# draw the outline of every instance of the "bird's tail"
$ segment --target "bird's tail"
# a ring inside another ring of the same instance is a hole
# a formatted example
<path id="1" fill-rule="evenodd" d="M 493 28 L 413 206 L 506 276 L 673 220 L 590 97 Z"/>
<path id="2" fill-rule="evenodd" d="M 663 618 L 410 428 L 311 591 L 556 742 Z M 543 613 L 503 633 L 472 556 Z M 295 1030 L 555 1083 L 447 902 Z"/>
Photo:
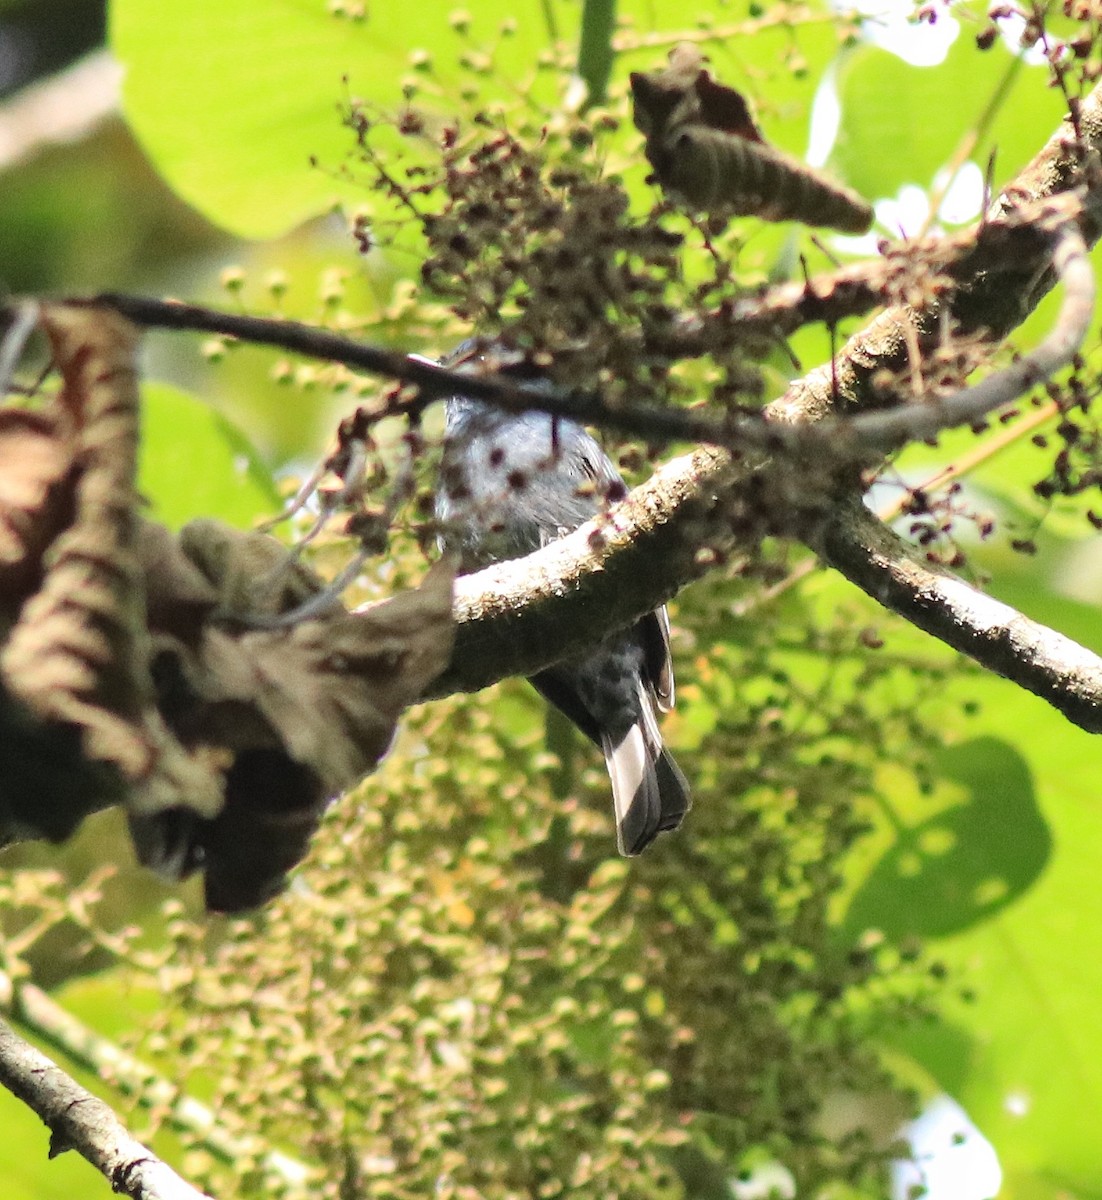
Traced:
<path id="1" fill-rule="evenodd" d="M 642 686 L 642 709 L 639 719 L 617 743 L 609 733 L 602 733 L 602 744 L 612 787 L 618 846 L 621 854 L 628 856 L 638 855 L 662 832 L 677 828 L 691 805 L 689 785 L 673 758 L 663 744 L 650 693 Z"/>

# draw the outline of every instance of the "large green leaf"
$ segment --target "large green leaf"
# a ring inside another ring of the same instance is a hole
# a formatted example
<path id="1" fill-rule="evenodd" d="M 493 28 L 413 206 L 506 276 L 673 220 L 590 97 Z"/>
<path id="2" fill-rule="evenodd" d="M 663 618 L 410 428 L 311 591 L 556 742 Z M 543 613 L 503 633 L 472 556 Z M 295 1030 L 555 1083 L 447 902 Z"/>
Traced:
<path id="1" fill-rule="evenodd" d="M 541 106 L 560 109 L 567 80 L 560 72 L 540 70 L 539 61 L 553 43 L 565 46 L 567 61 L 578 40 L 580 4 L 549 0 L 541 9 L 488 0 L 461 14 L 453 0 L 424 0 L 419 4 L 328 4 L 323 0 L 189 0 L 186 4 L 154 5 L 145 0 L 112 0 L 110 30 L 112 49 L 126 68 L 124 106 L 127 118 L 159 171 L 179 194 L 219 225 L 250 238 L 272 237 L 342 201 L 381 212 L 386 201 L 343 172 L 353 140 L 338 111 L 353 96 L 366 102 L 368 112 L 385 126 L 402 106 L 405 85 L 418 87 L 417 105 L 451 116 L 472 114 L 481 105 L 508 104 L 514 114 L 537 115 Z M 814 89 L 837 50 L 836 20 L 825 5 L 802 16 L 800 23 L 766 17 L 721 22 L 711 4 L 688 9 L 673 0 L 627 0 L 618 7 L 626 44 L 641 44 L 614 64 L 614 94 L 623 98 L 630 69 L 654 69 L 683 32 L 700 39 L 702 25 L 714 27 L 715 39 L 702 39 L 720 78 L 751 93 L 771 138 L 800 154 L 806 147 L 808 109 Z M 337 11 L 366 10 L 358 20 Z M 640 177 L 647 171 L 637 148 Z"/>
<path id="2" fill-rule="evenodd" d="M 431 74 L 420 77 L 429 93 L 454 91 L 461 74 L 489 100 L 528 86 L 548 37 L 540 19 L 519 20 L 515 34 L 502 37 L 501 24 L 514 16 L 515 6 L 499 0 L 478 4 L 468 32 L 451 19 L 458 9 L 451 0 L 340 6 L 319 0 L 194 0 L 182 4 L 154 5 L 145 0 L 116 0 L 111 7 L 110 37 L 113 50 L 127 68 L 123 97 L 127 117 L 151 158 L 176 191 L 215 222 L 246 237 L 271 237 L 343 200 L 365 201 L 362 188 L 338 176 L 353 137 L 342 125 L 338 108 L 351 97 L 362 97 L 383 117 L 403 106 L 403 80 L 418 77 L 415 62 L 431 66 Z M 463 53 L 471 54 L 474 65 L 465 72 L 456 64 Z M 362 20 L 340 13 L 365 8 Z M 492 71 L 482 70 L 481 54 L 489 55 Z"/>
<path id="3" fill-rule="evenodd" d="M 913 824 L 898 820 L 894 842 L 852 902 L 846 923 L 854 934 L 872 926 L 901 941 L 906 935 L 945 936 L 989 920 L 1020 897 L 1036 881 L 1050 859 L 1052 844 L 1050 832 L 1038 808 L 1029 766 L 1013 745 L 991 736 L 975 738 L 942 752 L 938 766 L 942 777 L 961 798 Z"/>
<path id="4" fill-rule="evenodd" d="M 242 435 L 229 422 L 204 403 L 166 384 L 145 384 L 142 389 L 143 419 L 139 488 L 151 502 L 153 517 L 176 529 L 194 517 L 214 517 L 247 528 L 259 518 L 276 513 L 281 500 L 271 477 Z"/>
<path id="5" fill-rule="evenodd" d="M 1097 886 L 1102 810 L 1098 791 L 1100 744 L 1036 698 L 992 675 L 964 679 L 942 697 L 940 708 L 949 737 L 959 732 L 959 703 L 980 707 L 966 722 L 968 737 L 941 756 L 941 778 L 931 797 L 893 776 L 889 804 L 872 814 L 879 853 L 854 896 L 846 924 L 850 931 L 877 926 L 895 937 L 922 934 L 931 955 L 948 965 L 952 986 L 946 989 L 938 1021 L 900 1033 L 897 1039 L 963 1107 L 996 1148 L 1005 1173 L 1006 1200 L 1102 1197 L 1102 1159 L 1097 1150 L 1102 1104 L 1102 1024 L 1098 1017 L 1098 997 L 1102 992 L 1102 958 L 1097 951 L 1102 902 Z M 1102 644 L 1102 626 L 1096 609 L 1063 600 L 1050 606 L 1065 619 L 1071 606 L 1079 608 L 1078 633 L 1092 631 L 1096 647 Z M 1033 615 L 1048 616 L 1043 579 L 1034 579 Z M 889 649 L 912 640 L 913 631 L 888 636 Z"/>
<path id="6" fill-rule="evenodd" d="M 977 993 L 975 1003 L 949 1003 L 945 1016 L 950 1032 L 926 1039 L 920 1056 L 933 1073 L 945 1079 L 958 1071 L 959 1048 L 951 1026 L 968 1033 L 968 1068 L 955 1095 L 996 1147 L 1010 1182 L 1024 1195 L 1025 1180 L 1046 1181 L 1048 1196 L 1065 1187 L 1078 1195 L 1102 1196 L 1102 1157 L 1098 1153 L 1098 1130 L 1102 1109 L 1102 1033 L 1098 1017 L 1098 997 L 1102 992 L 1102 963 L 1097 944 L 1102 905 L 1097 891 L 1098 850 L 1102 843 L 1102 806 L 1098 801 L 1097 747 L 1083 734 L 1027 696 L 992 681 L 986 688 L 992 712 L 1005 727 L 1031 730 L 1022 746 L 1037 775 L 1039 801 L 1059 850 L 1033 888 L 1001 914 L 959 936 L 937 943 L 935 949 Z M 1014 831 L 1026 841 L 1032 837 L 1029 826 Z"/>
<path id="7" fill-rule="evenodd" d="M 868 197 L 894 196 L 904 183 L 928 186 L 938 170 L 948 164 L 968 134 L 975 131 L 980 137 L 968 156 L 981 163 L 996 149 L 996 183 L 1005 180 L 1034 155 L 1056 128 L 1063 113 L 1062 99 L 1048 86 L 1045 73 L 1012 57 L 999 42 L 986 53 L 979 52 L 968 34 L 961 33 L 941 65 L 915 68 L 880 47 L 862 46 L 847 56 L 838 78 L 842 121 L 832 160 L 849 182 Z"/>

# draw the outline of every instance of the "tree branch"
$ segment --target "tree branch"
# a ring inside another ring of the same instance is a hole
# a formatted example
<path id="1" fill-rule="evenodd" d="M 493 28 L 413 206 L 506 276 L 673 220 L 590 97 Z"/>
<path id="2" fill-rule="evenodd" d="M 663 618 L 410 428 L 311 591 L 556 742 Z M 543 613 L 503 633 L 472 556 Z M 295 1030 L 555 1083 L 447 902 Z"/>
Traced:
<path id="1" fill-rule="evenodd" d="M 1077 119 L 1081 142 L 1069 116 L 1045 146 L 994 201 L 988 218 L 974 232 L 977 251 L 963 263 L 958 285 L 948 305 L 928 304 L 917 312 L 902 306 L 889 308 L 851 338 L 834 359 L 798 380 L 771 408 L 776 418 L 797 422 L 884 406 L 885 398 L 875 383 L 883 372 L 897 372 L 907 364 L 909 338 L 917 334 L 917 349 L 924 352 L 934 350 L 941 335 L 940 319 L 944 310 L 957 323 L 961 336 L 979 335 L 990 345 L 1004 340 L 1033 310 L 1053 284 L 1052 275 L 1044 270 L 1047 248 L 1040 242 L 1031 253 L 1023 246 L 997 242 L 982 250 L 984 233 L 998 219 L 1030 205 L 1083 188 L 1088 199 L 1080 224 L 1087 246 L 1093 246 L 1100 234 L 1097 206 L 1102 193 L 1099 175 L 1099 157 L 1102 153 L 1102 85 L 1098 85 L 1080 102 Z"/>
<path id="2" fill-rule="evenodd" d="M 150 1067 L 82 1023 L 37 986 L 29 982 L 13 980 L 8 974 L 0 971 L 0 1010 L 84 1069 L 109 1082 L 125 1096 L 134 1096 L 142 1107 L 165 1109 L 168 1127 L 188 1134 L 194 1142 L 224 1164 L 235 1165 L 256 1150 L 242 1145 L 222 1128 L 214 1112 L 153 1071 Z M 302 1185 L 307 1178 L 307 1167 L 286 1155 L 273 1151 L 263 1156 L 263 1168 L 291 1185 Z"/>
<path id="3" fill-rule="evenodd" d="M 1095 296 L 1095 279 L 1084 238 L 1075 223 L 1068 221 L 1057 226 L 1054 236 L 1053 271 L 1066 290 L 1063 303 L 1053 328 L 1040 345 L 1007 368 L 987 376 L 980 383 L 926 403 L 918 402 L 848 417 L 826 417 L 816 423 L 785 426 L 785 442 L 806 443 L 811 433 L 837 452 L 847 445 L 858 451 L 877 448 L 886 451 L 910 441 L 931 437 L 956 426 L 976 423 L 996 409 L 1010 403 L 1072 361 L 1090 328 Z"/>
<path id="4" fill-rule="evenodd" d="M 139 1200 L 203 1200 L 205 1194 L 193 1188 L 147 1148 L 128 1133 L 108 1105 L 79 1085 L 50 1059 L 18 1036 L 6 1022 L 0 1020 L 0 1083 L 36 1113 L 50 1129 L 50 1158 L 73 1148 L 105 1176 L 113 1190 Z"/>
<path id="5" fill-rule="evenodd" d="M 731 544 L 732 501 L 723 504 L 705 485 L 727 458 L 723 451 L 703 449 L 667 463 L 611 511 L 528 557 L 506 561 L 455 581 L 453 602 L 457 623 L 456 648 L 448 669 L 432 683 L 429 695 L 438 697 L 458 691 L 476 691 L 509 675 L 533 673 L 579 648 L 579 636 L 594 643 L 671 598 L 686 582 L 704 573 L 711 561 L 701 548 Z"/>
<path id="6" fill-rule="evenodd" d="M 825 560 L 882 605 L 993 671 L 1047 701 L 1073 723 L 1091 733 L 1102 733 L 1102 657 L 934 566 L 873 515 L 856 499 L 842 507 L 821 531 L 818 548 Z"/>
<path id="7" fill-rule="evenodd" d="M 417 394 L 387 401 L 371 416 L 376 420 L 398 415 L 419 414 L 428 404 L 458 392 L 496 405 L 509 413 L 541 410 L 582 422 L 601 425 L 612 431 L 659 440 L 713 441 L 725 439 L 725 423 L 677 409 L 642 408 L 638 406 L 608 407 L 597 395 L 582 391 L 566 391 L 518 381 L 501 374 L 481 374 L 442 367 L 418 356 L 409 356 L 290 320 L 230 314 L 202 306 L 115 293 L 105 293 L 94 297 L 64 302 L 77 305 L 112 308 L 141 327 L 208 332 L 348 366 L 413 386 Z"/>
<path id="8" fill-rule="evenodd" d="M 451 668 L 433 687 L 433 694 L 478 688 L 516 671 L 531 671 L 578 649 L 579 629 L 591 643 L 663 602 L 706 570 L 711 560 L 697 553 L 702 545 L 721 557 L 737 545 L 740 531 L 761 531 L 747 515 L 761 511 L 771 464 L 763 454 L 712 449 L 672 461 L 610 514 L 524 559 L 498 565 L 457 581 L 458 638 Z M 887 310 L 849 341 L 834 362 L 808 374 L 766 410 L 771 418 L 794 426 L 878 406 L 883 401 L 872 382 L 878 371 L 897 369 L 906 357 L 907 331 L 915 328 L 916 314 L 902 307 Z M 983 330 L 987 339 L 1001 339 L 1032 310 L 1054 281 L 1045 269 L 1046 239 L 1041 237 L 1030 255 L 1005 237 L 978 251 L 993 227 L 989 221 L 975 231 L 977 252 L 969 257 L 969 274 L 962 273 L 947 312 L 966 331 Z M 1021 204 L 1040 202 L 1082 186 L 1094 200 L 1100 193 L 1097 164 L 1102 145 L 1102 88 L 1096 88 L 1082 103 L 1077 117 L 1085 144 L 1079 145 L 1069 119 L 996 202 L 993 209 L 1004 213 Z M 922 626 L 1005 676 L 1006 643 L 996 646 L 986 635 L 965 636 L 966 612 L 940 626 Z M 787 531 L 816 549 L 824 543 L 822 528 L 834 502 L 800 512 L 799 497 L 791 497 L 795 519 Z M 1056 323 L 1055 342 L 1081 323 L 1086 296 L 1078 253 L 1072 253 L 1071 312 Z M 1072 672 L 1088 652 L 1052 632 L 1046 645 L 1054 670 L 1060 645 Z M 1086 206 L 1081 223 L 1085 242 L 1093 245 L 1100 233 L 1093 205 Z M 831 562 L 846 562 L 844 526 L 831 528 Z M 919 331 L 927 348 L 934 341 L 937 310 L 932 304 L 928 332 Z M 1083 698 L 1092 692 L 1095 676 L 1084 668 L 1078 687 Z M 1023 643 L 1013 643 L 1025 656 L 1024 675 L 1037 671 Z M 1053 702 L 1053 689 L 1022 683 Z M 992 272 L 992 254 L 1002 260 L 1003 272 Z M 1041 626 L 1032 626 L 1032 635 L 1041 646 Z M 1021 286 L 1007 286 L 1011 269 Z M 1102 688 L 1093 701 L 1102 704 Z"/>
<path id="9" fill-rule="evenodd" d="M 1011 372 L 999 384 L 988 382 L 982 394 L 947 399 L 922 407 L 901 405 L 896 415 L 862 423 L 841 414 L 840 397 L 852 403 L 857 397 L 844 395 L 847 362 L 856 355 L 853 341 L 838 359 L 831 375 L 832 399 L 818 416 L 839 410 L 834 422 L 813 425 L 783 401 L 770 408 L 779 423 L 754 415 L 710 415 L 706 411 L 606 403 L 599 394 L 521 382 L 499 372 L 476 373 L 467 368 L 449 368 L 293 321 L 234 314 L 180 302 L 109 293 L 72 303 L 109 306 L 140 326 L 214 333 L 325 360 L 394 379 L 416 389 L 414 396 L 400 394 L 385 401 L 371 419 L 418 414 L 432 401 L 460 392 L 513 412 L 537 410 L 648 440 L 693 442 L 734 448 L 831 445 L 838 452 L 852 452 L 856 443 L 883 448 L 976 419 L 984 411 L 1013 398 L 1069 360 L 1046 353 L 1035 359 L 1018 384 Z M 1067 243 L 1061 257 L 1080 297 L 1092 286 L 1071 248 L 1069 224 L 1089 220 L 1079 199 L 1068 196 L 1025 204 L 963 236 L 927 239 L 890 250 L 884 258 L 847 267 L 800 284 L 783 284 L 738 300 L 707 318 L 685 322 L 661 342 L 661 352 L 677 357 L 699 356 L 765 338 L 776 340 L 812 320 L 837 320 L 869 309 L 906 278 L 942 275 L 966 286 L 979 278 L 1017 294 L 1023 272 L 1033 281 L 1047 268 L 1054 239 Z M 888 315 L 899 325 L 898 309 Z"/>
<path id="10" fill-rule="evenodd" d="M 456 607 L 462 624 L 452 667 L 433 692 L 479 687 L 507 674 L 533 670 L 578 649 L 579 628 L 592 642 L 660 603 L 729 552 L 771 531 L 821 546 L 823 522 L 857 482 L 851 462 L 825 453 L 848 427 L 853 437 L 847 455 L 863 449 L 861 431 L 876 445 L 935 432 L 951 421 L 969 421 L 1067 358 L 1089 303 L 1082 246 L 1097 241 L 1098 154 L 1102 146 L 1102 91 L 1098 87 L 1077 108 L 1080 143 L 1069 120 L 993 205 L 992 215 L 959 244 L 948 292 L 887 309 L 847 343 L 834 362 L 812 371 L 766 409 L 766 418 L 712 417 L 676 410 L 604 410 L 593 395 L 538 389 L 500 376 L 467 375 L 288 322 L 228 316 L 192 307 L 117 296 L 100 298 L 140 323 L 219 332 L 327 358 L 398 379 L 419 389 L 413 400 L 399 397 L 386 411 L 410 411 L 457 390 L 512 410 L 535 408 L 653 438 L 687 438 L 716 445 L 673 462 L 608 515 L 527 559 L 499 565 L 460 583 Z M 1053 197 L 1078 190 L 1088 199 L 1061 196 L 1055 207 L 1063 221 L 1076 220 L 1082 232 L 1082 245 L 1066 229 L 1060 236 L 1059 264 L 1070 286 L 1053 337 L 1008 374 L 929 406 L 916 403 L 884 413 L 884 374 L 902 374 L 910 355 L 935 353 L 945 327 L 979 356 L 1024 319 L 1054 282 L 1052 242 Z M 843 529 L 832 532 L 832 554 L 842 561 Z M 974 638 L 967 648 L 982 662 L 987 642 Z M 777 452 L 795 450 L 800 469 Z"/>

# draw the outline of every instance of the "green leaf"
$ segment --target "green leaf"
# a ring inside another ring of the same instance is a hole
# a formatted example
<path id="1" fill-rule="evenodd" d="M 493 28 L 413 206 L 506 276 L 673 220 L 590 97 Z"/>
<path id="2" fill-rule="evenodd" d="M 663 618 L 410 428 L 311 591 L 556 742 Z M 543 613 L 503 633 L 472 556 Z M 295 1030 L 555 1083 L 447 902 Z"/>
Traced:
<path id="1" fill-rule="evenodd" d="M 856 887 L 842 925 L 849 935 L 874 926 L 895 940 L 920 935 L 928 958 L 947 967 L 946 982 L 936 990 L 937 1018 L 891 1031 L 891 1055 L 902 1051 L 960 1104 L 996 1149 L 1005 1177 L 999 1200 L 1064 1200 L 1102 1197 L 1102 1158 L 1098 1154 L 1098 1115 L 1102 1110 L 1102 1025 L 1097 1014 L 1102 985 L 1102 960 L 1097 952 L 1102 900 L 1097 884 L 1102 831 L 1098 740 L 1011 682 L 977 670 L 966 673 L 925 701 L 945 740 L 931 794 L 922 793 L 907 769 L 884 763 L 880 800 L 862 810 L 874 828 L 846 864 Z M 1016 594 L 1007 595 L 1010 578 L 998 573 L 990 589 L 1003 598 L 1027 604 L 1030 615 L 1102 652 L 1102 626 L 1097 605 L 1076 603 L 1047 589 L 1045 571 L 1023 567 Z M 888 653 L 918 660 L 937 644 L 901 621 L 877 623 Z M 812 595 L 827 611 L 853 603 L 853 593 L 824 575 Z M 902 669 L 899 689 L 914 683 Z M 983 888 L 985 877 L 1006 883 Z"/>
<path id="2" fill-rule="evenodd" d="M 961 799 L 912 824 L 896 815 L 896 839 L 853 900 L 846 921 L 852 935 L 874 926 L 898 941 L 909 935 L 939 938 L 993 918 L 1034 884 L 1051 858 L 1052 836 L 1039 810 L 1029 766 L 1016 749 L 1003 740 L 990 736 L 973 739 L 942 752 L 936 765 L 941 779 L 954 786 Z"/>
<path id="3" fill-rule="evenodd" d="M 999 43 L 986 53 L 978 51 L 972 39 L 962 32 L 941 64 L 933 67 L 913 67 L 884 49 L 865 45 L 847 55 L 837 79 L 843 119 L 831 161 L 848 181 L 867 197 L 894 196 L 906 182 L 928 187 L 938 169 L 948 164 L 970 134 L 978 139 L 963 156 L 982 163 L 993 148 L 997 151 L 995 182 L 1007 179 L 1037 152 L 1057 126 L 1063 113 L 1062 99 L 1046 86 L 1047 74 L 1011 56 Z"/>
<path id="4" fill-rule="evenodd" d="M 323 0 L 189 0 L 184 4 L 154 5 L 145 0 L 115 0 L 111 7 L 110 43 L 125 69 L 124 112 L 145 149 L 173 189 L 213 221 L 244 237 L 271 238 L 342 201 L 370 202 L 362 187 L 339 174 L 354 137 L 341 121 L 340 108 L 352 97 L 361 97 L 385 120 L 403 107 L 403 84 L 419 84 L 439 112 L 454 108 L 460 81 L 478 90 L 483 103 L 534 85 L 536 55 L 548 42 L 540 20 L 519 21 L 514 35 L 502 36 L 501 24 L 513 15 L 514 5 L 498 0 L 478 4 L 468 27 L 449 19 L 458 11 L 454 0 L 422 0 L 420 4 L 370 3 L 362 20 L 341 15 Z M 465 52 L 473 65 L 464 70 L 457 62 Z"/>
<path id="5" fill-rule="evenodd" d="M 892 811 L 874 817 L 888 847 L 856 894 L 847 927 L 876 924 L 896 934 L 924 933 L 928 953 L 948 966 L 950 983 L 939 1000 L 939 1020 L 896 1034 L 892 1044 L 913 1056 L 962 1106 L 999 1153 L 1008 1198 L 1102 1197 L 1102 1160 L 1097 1153 L 1098 1115 L 1102 1110 L 1102 1033 L 1097 1014 L 1102 985 L 1102 960 L 1096 952 L 1102 905 L 1097 884 L 1102 829 L 1096 742 L 1041 702 L 1006 681 L 975 676 L 941 698 L 947 719 L 956 700 L 982 704 L 980 715 L 967 723 L 973 737 L 955 747 L 942 761 L 953 782 L 966 788 L 967 803 L 931 816 L 932 800 L 901 788 L 892 790 Z M 907 854 L 918 871 L 911 879 L 899 870 Z M 984 891 L 984 875 L 1005 884 Z M 943 829 L 958 840 L 948 847 Z"/>
<path id="6" fill-rule="evenodd" d="M 142 438 L 138 488 L 151 501 L 153 517 L 176 529 L 194 517 L 211 516 L 241 527 L 250 527 L 258 518 L 271 515 L 279 509 L 280 497 L 273 480 L 242 434 L 227 420 L 201 401 L 168 385 L 152 383 L 142 386 Z"/>
<path id="7" fill-rule="evenodd" d="M 247 238 L 270 238 L 342 202 L 379 214 L 389 210 L 386 198 L 370 192 L 345 168 L 355 140 L 339 114 L 353 96 L 363 101 L 385 144 L 408 89 L 415 89 L 415 106 L 443 116 L 469 118 L 480 109 L 506 105 L 510 129 L 522 118 L 538 126 L 561 107 L 567 76 L 539 65 L 551 45 L 577 46 L 581 6 L 546 1 L 545 16 L 514 20 L 515 6 L 503 0 L 486 0 L 463 13 L 453 0 L 424 0 L 419 4 L 326 4 L 325 0 L 190 0 L 186 4 L 152 5 L 146 0 L 113 0 L 110 10 L 110 47 L 126 68 L 123 102 L 127 119 L 158 170 L 177 192 L 212 221 Z M 653 69 L 683 33 L 700 38 L 702 25 L 714 28 L 715 40 L 703 40 L 718 77 L 752 93 L 770 138 L 800 154 L 806 148 L 808 110 L 817 82 L 837 51 L 836 17 L 823 5 L 798 24 L 768 18 L 719 22 L 711 6 L 701 3 L 695 12 L 672 0 L 623 0 L 618 11 L 628 41 L 649 35 L 642 49 L 618 56 L 613 64 L 614 94 L 623 96 L 629 69 Z M 339 15 L 338 10 L 365 9 L 361 19 Z"/>

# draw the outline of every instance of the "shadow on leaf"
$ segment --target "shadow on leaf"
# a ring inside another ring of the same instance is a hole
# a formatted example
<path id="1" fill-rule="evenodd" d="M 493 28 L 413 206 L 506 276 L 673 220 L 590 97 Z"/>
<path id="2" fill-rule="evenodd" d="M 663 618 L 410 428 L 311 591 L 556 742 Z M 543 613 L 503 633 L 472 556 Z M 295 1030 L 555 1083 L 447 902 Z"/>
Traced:
<path id="1" fill-rule="evenodd" d="M 966 799 L 915 825 L 899 827 L 895 844 L 882 858 L 854 898 L 845 922 L 846 933 L 855 937 L 868 928 L 877 928 L 891 938 L 948 936 L 987 919 L 1019 898 L 1041 874 L 1052 851 L 1051 833 L 1037 806 L 1033 781 L 1027 763 L 1012 746 L 993 737 L 981 737 L 942 752 L 936 762 L 939 776 L 965 789 Z"/>

